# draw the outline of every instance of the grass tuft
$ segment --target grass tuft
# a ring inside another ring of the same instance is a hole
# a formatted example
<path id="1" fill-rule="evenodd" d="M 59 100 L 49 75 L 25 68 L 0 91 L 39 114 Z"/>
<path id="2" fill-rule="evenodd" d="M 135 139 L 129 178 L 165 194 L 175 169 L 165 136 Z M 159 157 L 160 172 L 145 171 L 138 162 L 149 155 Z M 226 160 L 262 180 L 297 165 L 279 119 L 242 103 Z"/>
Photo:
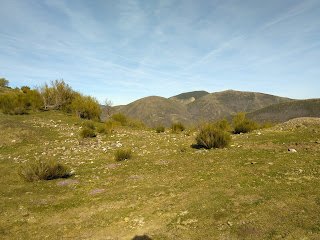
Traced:
<path id="1" fill-rule="evenodd" d="M 27 163 L 20 167 L 18 173 L 23 180 L 30 182 L 42 180 L 50 180 L 60 178 L 65 178 L 69 176 L 70 176 L 70 172 L 68 168 L 64 165 L 55 161 L 56 160 L 49 159 L 51 160 L 39 160 L 35 162 L 31 163 Z"/>
<path id="2" fill-rule="evenodd" d="M 85 127 L 85 128 L 82 129 L 80 133 L 80 136 L 83 138 L 91 138 L 96 136 L 96 135 L 93 129 Z"/>
<path id="3" fill-rule="evenodd" d="M 130 159 L 132 156 L 132 151 L 130 149 L 124 150 L 126 149 L 120 149 L 116 151 L 115 154 L 115 160 L 118 161 L 122 161 L 126 159 Z"/>

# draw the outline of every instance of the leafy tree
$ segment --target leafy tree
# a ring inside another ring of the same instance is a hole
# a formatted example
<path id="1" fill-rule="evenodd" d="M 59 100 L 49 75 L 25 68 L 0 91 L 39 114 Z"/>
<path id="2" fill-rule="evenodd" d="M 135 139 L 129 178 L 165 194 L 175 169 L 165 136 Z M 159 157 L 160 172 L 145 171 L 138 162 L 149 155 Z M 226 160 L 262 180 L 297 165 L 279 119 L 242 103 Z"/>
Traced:
<path id="1" fill-rule="evenodd" d="M 9 81 L 4 78 L 0 78 L 0 86 L 3 87 L 8 87 Z"/>
<path id="2" fill-rule="evenodd" d="M 70 106 L 70 108 L 75 115 L 79 117 L 93 120 L 98 121 L 100 120 L 101 109 L 99 104 L 97 100 L 94 98 L 90 96 L 84 96 L 79 93 L 74 93 L 75 97 Z"/>

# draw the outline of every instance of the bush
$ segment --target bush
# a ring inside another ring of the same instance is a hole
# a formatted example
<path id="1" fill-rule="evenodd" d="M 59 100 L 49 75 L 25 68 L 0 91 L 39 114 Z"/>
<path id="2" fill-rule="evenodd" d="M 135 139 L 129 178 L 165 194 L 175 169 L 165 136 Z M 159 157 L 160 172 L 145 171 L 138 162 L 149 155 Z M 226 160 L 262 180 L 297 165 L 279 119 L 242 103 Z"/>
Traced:
<path id="1" fill-rule="evenodd" d="M 127 118 L 127 125 L 131 128 L 132 128 L 138 129 L 145 128 L 145 124 L 141 122 L 138 120 Z"/>
<path id="2" fill-rule="evenodd" d="M 99 121 L 101 112 L 101 110 L 100 106 L 98 102 L 95 98 L 88 96 L 84 96 L 78 93 L 74 93 L 75 97 L 70 106 L 69 107 L 65 109 L 70 109 L 75 116 L 82 118 L 90 119 L 92 120 Z"/>
<path id="3" fill-rule="evenodd" d="M 126 150 L 122 149 L 120 149 L 116 151 L 115 154 L 115 160 L 118 161 L 122 161 L 126 159 L 130 159 L 132 156 L 132 151 L 130 149 Z"/>
<path id="4" fill-rule="evenodd" d="M 108 120 L 107 122 L 106 120 L 105 127 L 106 125 L 106 130 L 105 130 L 107 134 L 109 134 L 113 132 L 114 130 L 114 124 L 112 120 Z"/>
<path id="5" fill-rule="evenodd" d="M 96 136 L 94 130 L 90 128 L 85 127 L 85 128 L 82 129 L 80 133 L 80 136 L 83 138 L 91 138 Z"/>
<path id="6" fill-rule="evenodd" d="M 165 132 L 165 127 L 163 126 L 159 126 L 156 128 L 156 132 L 159 133 Z"/>
<path id="7" fill-rule="evenodd" d="M 83 127 L 88 128 L 94 130 L 95 130 L 95 125 L 93 121 L 86 121 L 83 125 Z"/>
<path id="8" fill-rule="evenodd" d="M 185 126 L 180 122 L 175 122 L 177 123 L 173 123 L 171 127 L 173 133 L 176 133 L 181 132 L 185 130 Z"/>
<path id="9" fill-rule="evenodd" d="M 97 128 L 97 132 L 100 133 L 106 133 L 106 127 L 104 126 L 100 126 L 98 127 Z"/>
<path id="10" fill-rule="evenodd" d="M 230 130 L 231 128 L 227 120 L 225 119 L 223 119 L 214 123 L 214 127 L 221 130 L 226 131 Z"/>
<path id="11" fill-rule="evenodd" d="M 231 138 L 230 133 L 227 132 L 217 128 L 211 123 L 206 123 L 201 126 L 198 134 L 196 137 L 196 141 L 198 146 L 204 147 L 208 149 L 215 148 L 223 148 L 229 145 Z"/>
<path id="12" fill-rule="evenodd" d="M 250 132 L 258 128 L 259 127 L 258 124 L 250 120 L 246 119 L 245 118 L 245 113 L 238 113 L 236 117 L 235 117 L 233 121 L 234 133 L 238 134 L 239 133 L 245 133 Z"/>
<path id="13" fill-rule="evenodd" d="M 49 180 L 59 178 L 65 178 L 69 176 L 70 176 L 70 172 L 68 168 L 66 166 L 51 159 L 52 160 L 47 160 L 43 161 L 39 160 L 35 162 L 31 163 L 28 163 L 21 167 L 20 168 L 18 174 L 19 172 L 20 177 L 29 182 L 41 180 Z"/>
<path id="14" fill-rule="evenodd" d="M 121 113 L 116 113 L 118 114 L 113 114 L 112 117 L 113 121 L 119 122 L 122 126 L 126 126 L 128 121 L 127 117 L 123 114 Z"/>

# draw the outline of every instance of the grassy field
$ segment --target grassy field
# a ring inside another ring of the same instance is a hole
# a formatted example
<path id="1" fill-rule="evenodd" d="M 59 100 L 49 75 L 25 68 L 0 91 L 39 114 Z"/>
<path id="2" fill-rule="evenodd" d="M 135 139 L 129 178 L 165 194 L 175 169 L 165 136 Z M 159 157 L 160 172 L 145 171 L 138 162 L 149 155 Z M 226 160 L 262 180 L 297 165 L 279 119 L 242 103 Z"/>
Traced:
<path id="1" fill-rule="evenodd" d="M 135 130 L 123 127 L 108 135 L 98 134 L 94 139 L 80 140 L 79 135 L 83 120 L 57 112 L 41 112 L 18 116 L 0 115 L 0 239 L 132 239 L 136 236 L 146 235 L 154 239 L 320 239 L 320 119 L 298 119 L 285 124 L 247 134 L 233 135 L 231 146 L 225 149 L 206 150 L 191 148 L 195 141 L 192 135 L 165 133 L 158 134 L 153 130 Z M 54 158 L 67 165 L 75 172 L 71 178 L 32 182 L 24 182 L 18 175 L 18 169 L 26 163 L 47 158 Z M 133 155 L 131 159 L 119 162 L 114 161 L 114 152 L 120 149 L 132 149 Z M 293 148 L 298 152 L 287 152 Z"/>

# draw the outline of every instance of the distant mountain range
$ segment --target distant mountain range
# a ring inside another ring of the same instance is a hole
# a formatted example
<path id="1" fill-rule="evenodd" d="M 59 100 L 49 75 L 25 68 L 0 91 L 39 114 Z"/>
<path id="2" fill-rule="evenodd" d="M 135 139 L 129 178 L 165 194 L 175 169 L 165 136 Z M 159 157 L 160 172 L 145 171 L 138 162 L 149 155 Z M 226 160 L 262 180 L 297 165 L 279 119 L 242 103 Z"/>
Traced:
<path id="1" fill-rule="evenodd" d="M 228 90 L 226 91 L 210 93 L 203 91 L 197 91 L 184 93 L 168 98 L 153 96 L 143 98 L 135 101 L 127 105 L 117 106 L 113 107 L 113 113 L 120 112 L 131 118 L 139 120 L 152 127 L 163 125 L 170 127 L 173 122 L 180 121 L 186 125 L 196 124 L 200 121 L 216 121 L 225 117 L 230 120 L 232 116 L 240 112 L 247 112 L 247 117 L 253 120 L 261 122 L 283 122 L 296 117 L 312 116 L 313 117 L 320 117 L 320 99 L 296 100 L 262 93 Z"/>

